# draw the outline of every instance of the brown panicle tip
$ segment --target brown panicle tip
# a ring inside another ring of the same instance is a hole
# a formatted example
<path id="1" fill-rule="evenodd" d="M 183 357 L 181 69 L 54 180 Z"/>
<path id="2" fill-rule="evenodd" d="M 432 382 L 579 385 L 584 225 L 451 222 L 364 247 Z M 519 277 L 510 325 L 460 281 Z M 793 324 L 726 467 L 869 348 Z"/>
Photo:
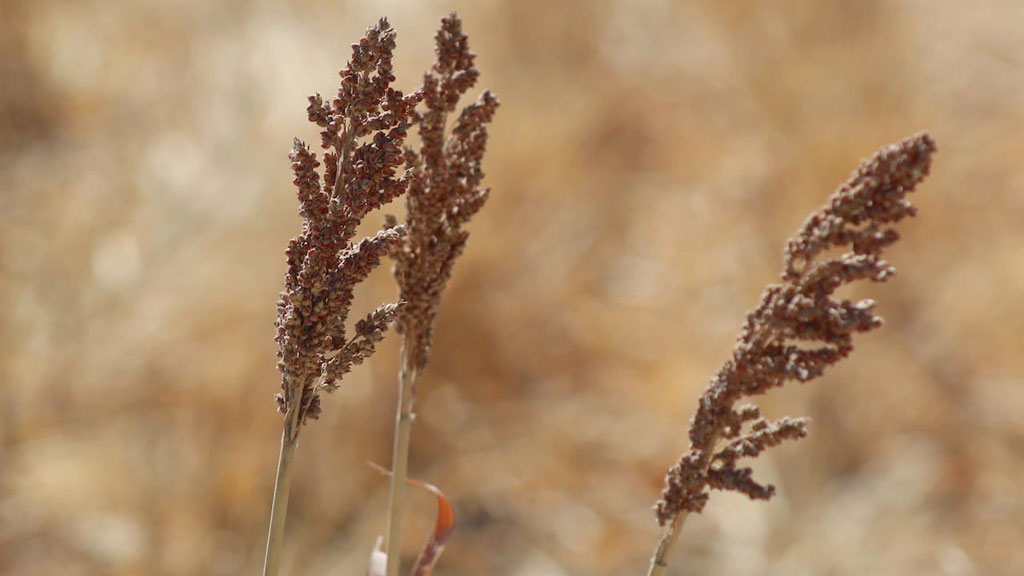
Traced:
<path id="1" fill-rule="evenodd" d="M 455 261 L 464 250 L 467 233 L 462 227 L 484 204 L 488 197 L 488 190 L 482 186 L 482 163 L 488 135 L 487 128 L 498 106 L 498 99 L 486 90 L 477 101 L 465 106 L 453 123 L 448 116 L 456 111 L 461 95 L 476 83 L 478 75 L 461 20 L 453 13 L 443 19 L 436 37 L 436 62 L 425 75 L 421 91 L 426 110 L 415 117 L 421 143 L 418 150 L 406 150 L 404 157 L 410 184 L 407 196 L 407 235 L 400 246 L 391 252 L 401 297 L 409 304 L 398 320 L 398 331 L 405 336 L 408 363 L 420 373 L 427 367 L 433 331 L 432 326 Z"/>
<path id="2" fill-rule="evenodd" d="M 852 352 L 854 333 L 868 331 L 883 325 L 872 300 L 852 301 L 833 297 L 839 287 L 857 280 L 887 281 L 896 269 L 882 258 L 884 250 L 899 238 L 894 225 L 917 212 L 907 197 L 928 173 L 936 146 L 929 134 L 921 133 L 884 147 L 864 162 L 819 210 L 810 215 L 796 236 L 787 243 L 782 284 L 768 285 L 758 306 L 749 315 L 731 356 L 703 393 L 689 429 L 690 448 L 666 474 L 666 486 L 655 508 L 660 524 L 670 523 L 684 513 L 700 513 L 708 499 L 710 489 L 738 491 L 753 499 L 770 499 L 775 488 L 754 481 L 751 469 L 736 465 L 740 458 L 755 458 L 768 448 L 806 435 L 807 419 L 784 418 L 770 423 L 755 406 L 735 406 L 740 399 L 765 393 L 790 381 L 809 382 Z M 840 256 L 823 258 L 835 249 L 846 250 Z"/>
<path id="3" fill-rule="evenodd" d="M 319 391 L 334 389 L 343 375 L 374 352 L 374 347 L 402 307 L 384 304 L 356 325 L 356 335 L 349 337 L 347 326 L 355 287 L 399 244 L 407 229 L 399 225 L 357 241 L 356 230 L 366 214 L 405 193 L 411 180 L 396 169 L 404 163 L 403 149 L 408 127 L 413 124 L 419 93 L 406 96 L 393 88 L 392 60 L 395 34 L 384 17 L 352 46 L 352 57 L 342 72 L 337 96 L 327 103 L 318 93 L 308 97 L 307 115 L 310 122 L 321 128 L 323 173 L 316 155 L 299 138 L 293 141 L 290 157 L 303 223 L 300 235 L 290 242 L 287 251 L 288 267 L 278 308 L 277 331 L 278 355 L 283 384 L 278 403 L 283 411 L 298 409 L 298 423 L 317 416 L 320 410 Z"/>

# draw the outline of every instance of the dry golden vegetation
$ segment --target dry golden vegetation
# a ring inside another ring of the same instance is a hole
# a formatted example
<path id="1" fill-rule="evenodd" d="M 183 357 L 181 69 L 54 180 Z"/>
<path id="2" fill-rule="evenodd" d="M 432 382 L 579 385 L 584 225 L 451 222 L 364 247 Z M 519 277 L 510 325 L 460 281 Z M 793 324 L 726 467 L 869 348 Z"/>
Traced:
<path id="1" fill-rule="evenodd" d="M 652 510 L 666 470 L 687 445 L 687 421 L 766 283 L 777 280 L 784 242 L 872 150 L 926 128 L 942 147 L 928 180 L 914 197 L 920 216 L 901 225 L 903 239 L 886 253 L 900 275 L 885 285 L 853 286 L 847 296 L 875 298 L 887 325 L 859 338 L 854 355 L 806 387 L 792 386 L 757 399 L 767 416 L 810 415 L 809 438 L 771 450 L 756 461 L 756 476 L 779 490 L 768 504 L 717 492 L 699 517 L 690 518 L 674 553 L 670 574 L 1015 575 L 1024 572 L 1024 176 L 1024 7 L 1012 1 L 801 2 L 782 8 L 758 2 L 355 2 L 0 2 L 0 532 L 0 573 L 16 575 L 205 575 L 258 573 L 282 423 L 272 397 L 279 387 L 273 336 L 286 244 L 299 225 L 288 155 L 293 136 L 316 142 L 317 130 L 306 122 L 306 95 L 332 92 L 353 40 L 384 14 L 398 32 L 396 87 L 411 91 L 433 59 L 432 41 L 439 17 L 456 8 L 472 41 L 483 86 L 502 96 L 483 166 L 494 194 L 469 227 L 472 236 L 439 309 L 429 371 L 422 376 L 409 472 L 442 488 L 453 499 L 460 522 L 435 575 L 533 576 L 642 574 L 660 532 Z M 351 373 L 304 434 L 296 461 L 282 574 L 318 576 L 363 574 L 376 536 L 384 532 L 389 485 L 367 462 L 390 463 L 399 338 L 387 337 L 372 359 Z M 433 519 L 433 497 L 410 490 L 403 550 L 411 559 Z M 384 266 L 356 291 L 353 319 L 397 296 Z M 361 234 L 380 228 L 371 215 Z"/>

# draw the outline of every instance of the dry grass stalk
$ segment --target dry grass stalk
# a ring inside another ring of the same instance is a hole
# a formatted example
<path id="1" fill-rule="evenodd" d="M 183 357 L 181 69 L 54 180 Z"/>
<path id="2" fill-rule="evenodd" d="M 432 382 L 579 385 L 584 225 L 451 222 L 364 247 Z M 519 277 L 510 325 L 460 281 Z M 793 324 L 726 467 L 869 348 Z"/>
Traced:
<path id="1" fill-rule="evenodd" d="M 835 299 L 832 294 L 841 286 L 857 280 L 887 281 L 896 271 L 882 256 L 884 249 L 900 238 L 893 225 L 917 211 L 906 197 L 928 173 L 936 146 L 929 134 L 919 134 L 883 148 L 863 164 L 823 207 L 810 216 L 797 236 L 787 243 L 782 283 L 768 286 L 758 307 L 750 313 L 730 359 L 725 363 L 703 394 L 689 429 L 690 448 L 667 473 L 665 488 L 656 506 L 657 519 L 665 530 L 651 560 L 648 576 L 664 574 L 668 556 L 688 514 L 701 512 L 709 497 L 709 489 L 738 491 L 753 499 L 770 499 L 775 487 L 754 481 L 751 468 L 738 467 L 738 459 L 757 457 L 761 452 L 784 441 L 806 436 L 807 418 L 767 420 L 756 405 L 735 405 L 743 398 L 762 394 L 791 380 L 807 382 L 821 375 L 825 368 L 848 356 L 852 350 L 852 334 L 877 328 L 883 324 L 870 299 L 856 302 Z M 848 249 L 842 256 L 816 261 L 829 250 Z"/>
<path id="2" fill-rule="evenodd" d="M 455 261 L 464 249 L 469 234 L 462 227 L 485 203 L 490 191 L 481 187 L 483 176 L 481 165 L 487 141 L 487 127 L 498 106 L 498 99 L 486 90 L 476 102 L 463 108 L 448 135 L 445 131 L 449 115 L 455 112 L 461 96 L 475 84 L 479 75 L 459 18 L 454 13 L 443 19 L 436 37 L 436 62 L 424 77 L 422 91 L 426 111 L 415 115 L 421 141 L 419 152 L 406 148 L 407 167 L 412 175 L 407 195 L 406 235 L 392 246 L 394 273 L 405 307 L 397 320 L 397 328 L 403 338 L 395 428 L 386 548 L 388 554 L 387 576 L 397 576 L 400 562 L 400 541 L 410 437 L 415 408 L 417 377 L 427 368 L 435 318 Z M 387 230 L 397 226 L 395 218 L 388 218 Z"/>
<path id="3" fill-rule="evenodd" d="M 392 228 L 354 242 L 357 226 L 370 211 L 381 207 L 406 191 L 410 177 L 396 173 L 404 161 L 402 147 L 421 93 L 406 95 L 390 87 L 395 34 L 384 18 L 352 47 L 353 57 L 341 73 L 342 81 L 336 97 L 326 104 L 319 95 L 309 96 L 308 117 L 322 129 L 323 179 L 317 169 L 321 163 L 302 141 L 295 140 L 290 154 L 302 219 L 302 232 L 288 244 L 285 288 L 278 303 L 277 338 L 282 392 L 276 396 L 285 421 L 263 574 L 278 574 L 292 460 L 302 425 L 320 414 L 320 392 L 334 390 L 344 375 L 371 355 L 389 324 L 401 311 L 401 304 L 383 304 L 357 323 L 351 337 L 346 328 L 355 288 L 406 235 L 403 227 Z"/>

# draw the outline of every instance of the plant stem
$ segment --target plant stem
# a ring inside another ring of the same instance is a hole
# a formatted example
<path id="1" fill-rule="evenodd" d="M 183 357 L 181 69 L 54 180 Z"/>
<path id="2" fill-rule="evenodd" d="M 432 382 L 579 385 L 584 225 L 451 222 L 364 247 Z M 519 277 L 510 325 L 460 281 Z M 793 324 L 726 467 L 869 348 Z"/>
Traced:
<path id="1" fill-rule="evenodd" d="M 662 536 L 652 557 L 647 576 L 663 576 L 668 566 L 668 555 L 677 538 L 683 527 L 687 514 L 686 512 L 682 512 L 673 519 L 664 529 Z"/>
<path id="2" fill-rule="evenodd" d="M 404 500 L 410 440 L 412 425 L 415 418 L 415 389 L 417 374 L 409 354 L 411 329 L 406 333 L 399 374 L 399 391 L 395 422 L 395 428 L 387 530 L 385 546 L 387 554 L 387 576 L 397 576 L 400 568 L 401 538 L 401 529 L 404 510 Z"/>
<path id="3" fill-rule="evenodd" d="M 277 576 L 279 572 L 281 552 L 289 497 L 292 463 L 295 449 L 298 444 L 298 432 L 300 427 L 298 416 L 301 411 L 302 397 L 302 391 L 300 387 L 298 400 L 292 403 L 286 414 L 282 436 L 277 473 L 273 497 L 270 524 L 268 534 L 264 569 L 263 576 Z"/>
<path id="4" fill-rule="evenodd" d="M 663 576 L 668 566 L 668 556 L 682 529 L 688 513 L 684 510 L 677 514 L 664 529 L 656 549 L 652 557 L 647 576 Z M 700 467 L 706 475 L 719 439 L 718 432 L 710 435 L 707 441 L 707 448 L 703 451 L 700 461 Z"/>

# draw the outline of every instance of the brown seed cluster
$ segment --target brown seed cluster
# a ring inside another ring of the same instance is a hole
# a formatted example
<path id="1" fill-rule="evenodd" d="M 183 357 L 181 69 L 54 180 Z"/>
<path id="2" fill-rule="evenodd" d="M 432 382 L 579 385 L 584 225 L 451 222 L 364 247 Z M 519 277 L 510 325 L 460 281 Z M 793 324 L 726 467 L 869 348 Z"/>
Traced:
<path id="1" fill-rule="evenodd" d="M 490 192 L 480 186 L 484 176 L 481 165 L 487 142 L 487 124 L 491 121 L 499 103 L 491 92 L 485 91 L 476 102 L 463 108 L 448 136 L 445 131 L 448 116 L 456 111 L 460 97 L 474 85 L 479 75 L 459 18 L 452 14 L 445 18 L 435 38 L 437 61 L 425 75 L 422 90 L 426 111 L 415 116 L 421 139 L 419 152 L 406 148 L 407 167 L 412 174 L 407 195 L 407 234 L 401 242 L 394 245 L 391 255 L 395 262 L 394 273 L 406 306 L 397 323 L 398 329 L 406 338 L 406 364 L 416 371 L 423 371 L 427 366 L 434 318 L 455 261 L 464 248 L 469 234 L 461 227 L 482 207 Z M 389 217 L 386 227 L 396 226 L 397 220 Z"/>
<path id="2" fill-rule="evenodd" d="M 709 498 L 708 489 L 735 490 L 755 499 L 769 499 L 775 487 L 754 481 L 750 467 L 738 467 L 738 459 L 755 457 L 771 446 L 806 435 L 807 419 L 766 420 L 755 405 L 735 406 L 741 398 L 762 394 L 793 379 L 802 383 L 820 376 L 826 368 L 851 354 L 853 334 L 881 327 L 882 319 L 874 313 L 874 301 L 836 300 L 832 295 L 839 286 L 858 280 L 887 281 L 896 269 L 881 258 L 883 250 L 900 238 L 893 225 L 916 212 L 906 197 L 927 174 L 936 145 L 928 134 L 919 134 L 882 149 L 863 164 L 823 207 L 810 216 L 797 236 L 787 243 L 782 284 L 768 286 L 758 307 L 750 313 L 731 356 L 705 391 L 689 427 L 690 449 L 668 472 L 662 497 L 655 507 L 659 523 L 667 524 L 683 513 L 700 513 Z M 825 251 L 844 248 L 849 250 L 839 257 L 816 261 Z"/>
<path id="3" fill-rule="evenodd" d="M 282 376 L 282 392 L 276 396 L 282 412 L 298 409 L 297 423 L 319 416 L 319 391 L 333 390 L 346 372 L 372 354 L 388 325 L 402 310 L 399 304 L 383 304 L 358 323 L 351 338 L 345 330 L 355 288 L 405 236 L 404 227 L 395 227 L 353 242 L 357 227 L 366 214 L 406 192 L 410 179 L 408 171 L 398 172 L 404 161 L 403 144 L 414 118 L 414 107 L 423 99 L 420 91 L 406 96 L 391 87 L 395 34 L 384 18 L 352 47 L 352 59 L 340 73 L 341 84 L 336 97 L 326 104 L 320 95 L 309 96 L 308 116 L 321 130 L 324 170 L 322 181 L 317 158 L 302 141 L 295 139 L 290 156 L 303 224 L 301 234 L 289 242 L 286 252 L 288 266 L 284 290 L 278 303 L 277 335 L 279 366 Z"/>

